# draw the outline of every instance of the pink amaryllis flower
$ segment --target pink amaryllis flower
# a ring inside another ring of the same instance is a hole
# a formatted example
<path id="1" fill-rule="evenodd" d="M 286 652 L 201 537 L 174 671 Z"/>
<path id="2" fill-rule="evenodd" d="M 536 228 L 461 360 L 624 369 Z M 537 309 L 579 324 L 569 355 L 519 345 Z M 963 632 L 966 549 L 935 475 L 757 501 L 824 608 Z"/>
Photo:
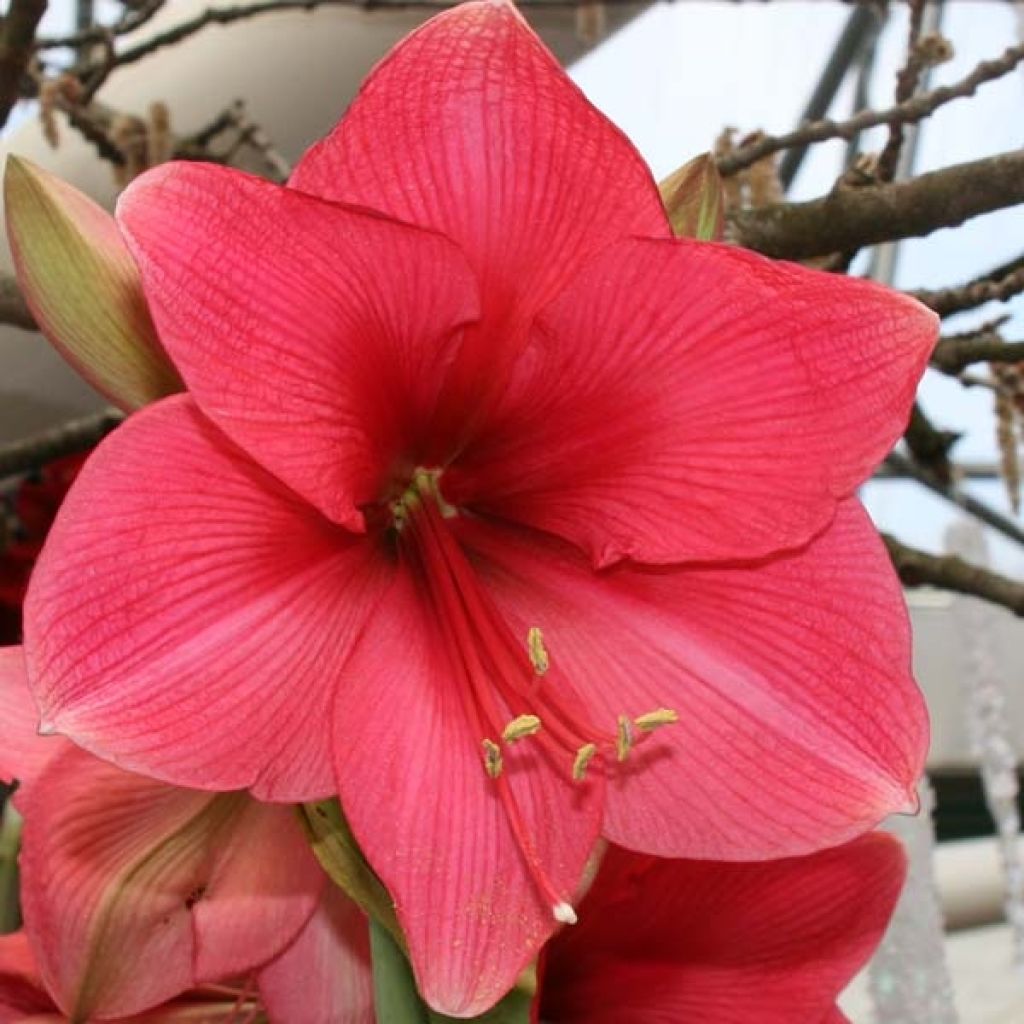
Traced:
<path id="1" fill-rule="evenodd" d="M 43 981 L 27 935 L 24 931 L 0 936 L 0 1024 L 56 1024 L 83 1018 L 70 1018 L 57 1005 Z M 208 986 L 142 1012 L 117 1019 L 128 1024 L 236 1024 L 268 1024 L 268 1019 L 251 992 L 242 987 Z"/>
<path id="2" fill-rule="evenodd" d="M 49 1004 L 73 1020 L 123 1018 L 154 1020 L 221 1019 L 209 1004 L 210 984 L 245 976 L 255 980 L 240 992 L 234 1020 L 250 1019 L 239 1008 L 259 994 L 272 1020 L 373 1024 L 367 921 L 337 888 L 327 885 L 290 807 L 258 803 L 244 793 L 210 793 L 176 787 L 124 771 L 57 737 L 40 737 L 36 731 L 38 717 L 27 687 L 20 648 L 0 649 L 0 781 L 19 780 L 15 801 L 24 818 L 21 859 L 21 900 L 34 972 Z M 13 1004 L 16 987 L 4 974 L 4 956 L 0 950 L 0 1024 L 6 999 Z M 326 958 L 334 972 L 315 986 L 307 980 Z M 208 990 L 198 1004 L 209 1016 L 198 1014 L 195 998 L 181 996 L 198 986 Z M 13 945 L 14 964 L 25 959 Z"/>
<path id="3" fill-rule="evenodd" d="M 610 847 L 592 888 L 582 902 L 580 927 L 561 932 L 543 953 L 539 995 L 533 1017 L 547 1024 L 738 1024 L 840 1024 L 846 1020 L 835 1001 L 881 940 L 903 883 L 906 864 L 902 849 L 892 837 L 876 832 L 839 847 L 808 856 L 754 864 L 661 860 Z"/>
<path id="4" fill-rule="evenodd" d="M 910 676 L 907 616 L 883 548 L 852 494 L 900 433 L 936 332 L 936 318 L 913 301 L 872 284 L 769 261 L 728 246 L 673 240 L 650 172 L 627 140 L 584 99 L 508 2 L 469 2 L 428 22 L 381 63 L 333 134 L 306 154 L 287 188 L 220 167 L 171 163 L 138 179 L 119 202 L 119 224 L 138 266 L 159 338 L 189 390 L 137 412 L 92 455 L 59 516 L 30 587 L 25 619 L 29 678 L 46 725 L 121 766 L 199 789 L 247 788 L 263 800 L 298 801 L 339 793 L 357 839 L 394 898 L 421 989 L 433 1007 L 468 1016 L 494 1003 L 571 909 L 577 884 L 597 835 L 650 854 L 735 860 L 799 854 L 848 839 L 909 804 L 926 745 L 926 714 Z"/>
<path id="5" fill-rule="evenodd" d="M 103 1019 L 140 1024 L 318 1024 L 376 1024 L 372 1008 L 372 977 L 365 934 L 355 943 L 357 922 L 365 933 L 365 920 L 339 890 L 331 889 L 297 939 L 257 974 L 255 986 L 251 980 L 202 985 L 133 1014 Z M 26 931 L 0 936 L 0 1024 L 35 1024 L 83 1019 L 67 1016 L 45 983 Z M 139 969 L 157 969 L 150 962 Z"/>

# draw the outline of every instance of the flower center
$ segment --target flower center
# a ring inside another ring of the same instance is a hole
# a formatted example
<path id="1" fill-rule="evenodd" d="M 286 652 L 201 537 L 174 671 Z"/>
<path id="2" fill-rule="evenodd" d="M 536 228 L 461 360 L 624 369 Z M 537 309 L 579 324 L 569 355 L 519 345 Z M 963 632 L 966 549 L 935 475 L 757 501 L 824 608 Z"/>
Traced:
<path id="1" fill-rule="evenodd" d="M 675 711 L 661 709 L 633 718 L 620 714 L 614 728 L 600 728 L 591 721 L 574 689 L 548 651 L 541 627 L 531 626 L 524 637 L 517 637 L 487 592 L 447 522 L 460 514 L 446 502 L 439 488 L 440 471 L 420 469 L 414 473 L 408 489 L 390 506 L 401 549 L 418 571 L 446 645 L 467 717 L 480 739 L 483 769 L 492 781 L 533 879 L 549 902 L 556 920 L 570 922 L 576 919 L 571 906 L 553 887 L 545 872 L 505 772 L 505 755 L 511 746 L 526 741 L 539 744 L 555 763 L 562 762 L 575 781 L 584 785 L 591 762 L 598 756 L 625 762 L 636 742 L 646 733 L 678 720 Z"/>

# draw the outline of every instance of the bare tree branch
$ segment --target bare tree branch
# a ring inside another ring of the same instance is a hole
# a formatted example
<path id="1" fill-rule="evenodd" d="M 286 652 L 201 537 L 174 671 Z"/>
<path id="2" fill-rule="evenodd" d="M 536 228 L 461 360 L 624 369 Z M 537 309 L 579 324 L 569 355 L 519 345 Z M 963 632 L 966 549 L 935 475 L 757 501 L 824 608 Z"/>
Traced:
<path id="1" fill-rule="evenodd" d="M 936 495 L 964 510 L 1017 544 L 1024 546 L 1024 529 L 1015 521 L 973 495 L 949 483 L 942 482 L 932 473 L 897 451 L 893 451 L 886 458 L 883 465 L 886 471 L 915 480 Z"/>
<path id="2" fill-rule="evenodd" d="M 961 340 L 950 338 L 940 339 L 932 356 L 931 365 L 942 372 L 950 375 L 957 376 L 970 365 L 980 362 L 1016 363 L 1024 361 L 1024 342 L 1006 342 L 996 331 L 988 334 Z"/>
<path id="3" fill-rule="evenodd" d="M 940 228 L 957 226 L 973 217 L 1024 202 L 1024 150 L 1019 150 L 927 173 L 906 182 L 835 190 L 827 196 L 809 202 L 775 205 L 731 212 L 729 237 L 740 244 L 773 257 L 798 260 L 827 255 L 885 241 L 926 235 Z"/>
<path id="4" fill-rule="evenodd" d="M 52 36 L 39 38 L 34 46 L 36 50 L 67 48 L 77 49 L 85 45 L 102 42 L 106 38 L 112 36 L 116 37 L 133 32 L 143 26 L 165 6 L 166 0 L 148 0 L 134 9 L 125 11 L 124 15 L 118 22 L 109 26 L 97 25 L 79 32 L 62 36 Z"/>
<path id="5" fill-rule="evenodd" d="M 919 290 L 911 293 L 919 300 L 941 315 L 946 316 L 979 306 L 989 301 L 1005 301 L 1024 290 L 1024 254 L 960 286 L 937 290 Z"/>
<path id="6" fill-rule="evenodd" d="M 412 10 L 437 11 L 453 6 L 457 0 L 264 0 L 257 2 L 226 7 L 208 8 L 196 15 L 118 54 L 115 63 L 117 67 L 136 62 L 163 48 L 177 43 L 201 31 L 211 25 L 223 25 L 269 13 L 285 11 L 310 11 L 323 7 L 342 7 L 368 11 L 379 10 Z M 524 9 L 537 8 L 571 9 L 585 5 L 590 0 L 519 0 L 519 6 Z"/>
<path id="7" fill-rule="evenodd" d="M 57 458 L 87 450 L 96 444 L 124 419 L 122 414 L 114 409 L 107 409 L 100 413 L 65 423 L 35 436 L 5 445 L 0 446 L 0 479 L 29 471 Z"/>
<path id="8" fill-rule="evenodd" d="M 889 534 L 882 534 L 890 556 L 902 583 L 909 587 L 931 586 L 979 598 L 1007 609 L 1017 616 L 1024 617 L 1024 584 L 974 565 L 954 555 L 937 556 L 909 547 Z"/>
<path id="9" fill-rule="evenodd" d="M 754 143 L 740 148 L 719 160 L 718 167 L 722 176 L 729 176 L 771 154 L 800 145 L 824 141 L 835 138 L 851 139 L 866 129 L 880 125 L 911 124 L 924 120 L 945 104 L 957 99 L 972 96 L 980 85 L 1008 74 L 1024 59 L 1024 43 L 1008 48 L 999 58 L 982 62 L 966 77 L 953 85 L 939 87 L 882 111 L 864 110 L 847 120 L 839 122 L 827 119 L 810 123 L 781 136 L 764 136 Z"/>
<path id="10" fill-rule="evenodd" d="M 47 0 L 10 0 L 8 10 L 0 28 L 0 128 L 5 125 L 13 107 L 21 96 L 21 84 L 32 55 L 37 26 L 47 7 Z"/>
<path id="11" fill-rule="evenodd" d="M 924 412 L 919 403 L 915 402 L 912 408 L 907 428 L 904 434 L 904 441 L 917 463 L 932 473 L 936 479 L 944 485 L 949 485 L 952 479 L 952 468 L 950 460 L 950 452 L 960 437 L 959 433 L 940 429 L 934 425 Z"/>
<path id="12" fill-rule="evenodd" d="M 0 279 L 0 323 L 8 324 L 29 330 L 37 330 L 37 324 L 23 297 L 17 281 L 13 274 L 1 274 Z"/>
<path id="13" fill-rule="evenodd" d="M 897 106 L 911 100 L 918 89 L 922 75 L 929 65 L 918 45 L 924 20 L 926 0 L 908 0 L 909 12 L 909 21 L 905 63 L 897 74 L 894 100 Z M 877 182 L 891 182 L 896 176 L 904 142 L 904 122 L 897 120 L 889 123 L 887 140 L 878 158 L 874 171 Z"/>

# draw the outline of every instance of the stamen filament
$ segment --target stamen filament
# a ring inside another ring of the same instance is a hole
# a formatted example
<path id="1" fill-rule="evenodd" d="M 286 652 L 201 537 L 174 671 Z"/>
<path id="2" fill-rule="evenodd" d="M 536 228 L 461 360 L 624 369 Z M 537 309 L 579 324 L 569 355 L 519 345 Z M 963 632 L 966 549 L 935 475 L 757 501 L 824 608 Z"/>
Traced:
<path id="1" fill-rule="evenodd" d="M 629 718 L 625 716 L 619 716 L 618 721 L 618 725 L 616 747 L 616 752 L 618 761 L 622 762 L 626 760 L 632 748 L 634 740 L 633 729 L 633 724 Z"/>
<path id="2" fill-rule="evenodd" d="M 462 551 L 458 548 L 443 521 L 441 510 L 425 488 L 437 486 L 432 475 L 423 481 L 418 473 L 414 480 L 415 489 L 404 498 L 406 511 L 404 536 L 410 538 L 409 553 L 418 560 L 435 603 L 436 617 L 452 652 L 451 666 L 462 671 L 463 679 L 458 687 L 471 724 L 486 737 L 485 721 L 494 727 L 508 716 L 501 713 L 496 696 L 499 681 L 503 680 L 501 661 L 508 627 L 496 630 L 490 607 L 480 600 L 480 589 Z M 575 912 L 556 889 L 548 875 L 503 768 L 502 752 L 495 740 L 483 738 L 484 766 L 492 780 L 527 870 L 558 921 L 575 919 Z M 480 656 L 483 650 L 492 662 L 494 671 L 486 671 Z M 508 701 L 507 692 L 501 692 L 502 699 Z"/>

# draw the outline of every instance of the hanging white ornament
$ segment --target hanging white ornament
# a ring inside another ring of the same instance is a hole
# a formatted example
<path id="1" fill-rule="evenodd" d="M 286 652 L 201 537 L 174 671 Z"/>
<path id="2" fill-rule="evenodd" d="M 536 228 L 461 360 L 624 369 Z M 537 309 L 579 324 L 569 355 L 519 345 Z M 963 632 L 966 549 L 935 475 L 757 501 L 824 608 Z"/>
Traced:
<path id="1" fill-rule="evenodd" d="M 934 795 L 927 778 L 919 783 L 920 812 L 915 816 L 896 816 L 885 827 L 903 842 L 908 858 L 908 877 L 885 937 L 869 966 L 868 979 L 874 1010 L 875 1024 L 958 1024 L 951 980 L 946 959 L 944 923 L 933 871 L 934 839 L 933 817 Z"/>
<path id="2" fill-rule="evenodd" d="M 1006 918 L 1011 927 L 1014 963 L 1024 971 L 1024 869 L 1021 862 L 1021 822 L 1019 810 L 1018 754 L 1014 745 L 1008 717 L 1006 683 L 994 652 L 999 612 L 978 599 L 961 595 L 954 599 L 953 610 L 968 658 L 963 679 L 968 734 L 972 755 L 979 767 L 985 801 L 994 823 L 1004 876 L 1004 905 Z M 965 519 L 952 525 L 946 533 L 946 550 L 979 566 L 988 567 L 989 559 L 983 530 L 976 521 Z"/>

